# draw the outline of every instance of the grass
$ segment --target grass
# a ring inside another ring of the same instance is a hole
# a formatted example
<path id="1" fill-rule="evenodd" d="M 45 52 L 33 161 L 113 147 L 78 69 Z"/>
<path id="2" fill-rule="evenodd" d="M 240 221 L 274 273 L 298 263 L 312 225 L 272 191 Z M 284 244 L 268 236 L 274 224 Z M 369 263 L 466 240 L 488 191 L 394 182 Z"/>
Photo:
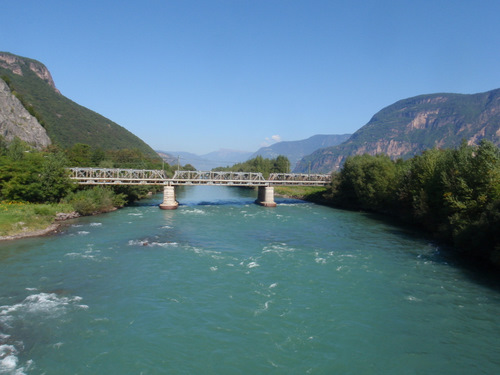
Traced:
<path id="1" fill-rule="evenodd" d="M 302 199 L 308 199 L 306 197 L 320 194 L 326 192 L 326 187 L 310 186 L 274 186 L 274 190 L 277 195 L 293 198 Z"/>
<path id="2" fill-rule="evenodd" d="M 68 204 L 35 204 L 19 202 L 0 202 L 0 236 L 7 236 L 44 229 L 53 223 L 57 213 L 62 212 L 73 212 L 73 207 Z"/>

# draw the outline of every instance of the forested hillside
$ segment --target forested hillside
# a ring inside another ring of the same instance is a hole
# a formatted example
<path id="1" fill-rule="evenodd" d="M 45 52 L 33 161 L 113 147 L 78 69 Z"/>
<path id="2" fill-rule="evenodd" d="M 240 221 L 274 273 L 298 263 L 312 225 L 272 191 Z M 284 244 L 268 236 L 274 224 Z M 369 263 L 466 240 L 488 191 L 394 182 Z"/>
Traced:
<path id="1" fill-rule="evenodd" d="M 0 78 L 7 83 L 11 91 L 46 130 L 52 142 L 63 148 L 69 148 L 76 144 L 81 143 L 105 150 L 136 149 L 151 157 L 158 158 L 157 154 L 149 146 L 136 136 L 121 126 L 106 118 L 72 101 L 64 96 L 56 89 L 50 73 L 44 65 L 37 61 L 3 52 L 0 52 Z"/>
<path id="2" fill-rule="evenodd" d="M 408 158 L 418 154 L 427 149 L 458 147 L 464 139 L 470 144 L 478 144 L 480 140 L 485 139 L 496 145 L 500 145 L 500 89 L 474 95 L 452 94 L 441 94 L 423 95 L 399 101 L 383 109 L 373 116 L 369 122 L 355 133 L 345 142 L 337 146 L 322 149 L 302 159 L 295 170 L 299 172 L 304 172 L 310 169 L 316 172 L 328 172 L 339 169 L 348 156 L 366 154 L 374 155 L 382 153 L 388 155 L 391 159 Z"/>
<path id="3" fill-rule="evenodd" d="M 348 139 L 352 134 L 343 134 L 341 135 L 315 135 L 304 140 L 292 141 L 284 141 L 273 144 L 273 145 L 261 148 L 250 157 L 253 158 L 260 156 L 264 158 L 275 158 L 280 155 L 285 156 L 289 159 L 292 169 L 294 169 L 298 161 L 305 156 L 310 154 L 319 149 L 340 144 Z"/>

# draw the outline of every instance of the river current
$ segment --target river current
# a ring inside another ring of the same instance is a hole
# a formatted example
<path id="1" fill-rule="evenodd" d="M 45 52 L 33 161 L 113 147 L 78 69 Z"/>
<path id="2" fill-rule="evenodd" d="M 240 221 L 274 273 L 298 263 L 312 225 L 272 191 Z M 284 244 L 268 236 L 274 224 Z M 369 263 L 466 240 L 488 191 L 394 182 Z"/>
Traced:
<path id="1" fill-rule="evenodd" d="M 161 195 L 115 212 L 70 221 L 58 235 L 0 243 L 0 374 L 394 374 L 500 374 L 500 288 L 450 261 L 439 247 L 418 234 L 361 213 L 342 211 L 296 200 L 277 199 L 277 208 L 266 208 L 253 204 L 257 193 L 246 189 L 204 186 L 178 189 L 179 209 L 172 211 L 159 210 Z"/>

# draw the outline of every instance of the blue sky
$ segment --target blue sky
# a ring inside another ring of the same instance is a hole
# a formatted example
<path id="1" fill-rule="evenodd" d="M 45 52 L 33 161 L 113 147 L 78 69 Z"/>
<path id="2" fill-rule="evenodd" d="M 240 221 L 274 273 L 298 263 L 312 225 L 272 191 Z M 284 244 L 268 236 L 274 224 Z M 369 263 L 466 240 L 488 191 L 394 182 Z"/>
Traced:
<path id="1" fill-rule="evenodd" d="M 435 92 L 475 93 L 500 88 L 500 0 L 403 0 L 351 1 L 295 0 L 163 0 L 121 1 L 25 0 L 4 2 L 2 6 L 0 50 L 39 60 L 48 67 L 59 90 L 70 99 L 122 125 L 156 149 L 204 154 L 221 148 L 254 151 L 266 143 L 304 139 L 316 134 L 334 134 L 353 133 L 368 122 L 376 112 L 400 99 Z"/>

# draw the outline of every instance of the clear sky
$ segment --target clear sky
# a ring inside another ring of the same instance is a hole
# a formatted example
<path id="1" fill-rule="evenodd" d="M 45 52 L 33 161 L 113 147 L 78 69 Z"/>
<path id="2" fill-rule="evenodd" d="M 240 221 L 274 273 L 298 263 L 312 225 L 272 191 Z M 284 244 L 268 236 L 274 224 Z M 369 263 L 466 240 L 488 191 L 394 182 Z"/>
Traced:
<path id="1" fill-rule="evenodd" d="M 107 117 L 131 131 L 155 149 L 204 154 L 221 148 L 254 151 L 266 143 L 304 139 L 316 134 L 334 134 L 353 133 L 368 122 L 376 112 L 400 99 L 437 92 L 475 93 L 500 88 L 500 0 L 344 0 L 116 0 L 25 0 L 1 2 L 0 50 L 38 60 L 48 67 L 59 90 L 68 98 Z"/>

